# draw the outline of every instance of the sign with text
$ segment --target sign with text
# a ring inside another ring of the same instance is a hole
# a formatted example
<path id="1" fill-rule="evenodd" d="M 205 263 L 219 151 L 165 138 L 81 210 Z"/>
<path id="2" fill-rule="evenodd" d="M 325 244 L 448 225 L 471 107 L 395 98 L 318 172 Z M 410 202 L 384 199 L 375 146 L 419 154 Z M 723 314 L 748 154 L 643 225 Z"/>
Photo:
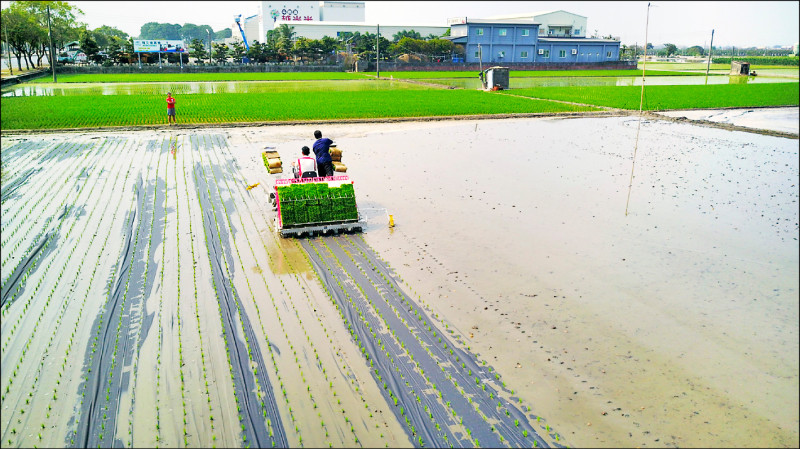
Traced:
<path id="1" fill-rule="evenodd" d="M 186 52 L 183 40 L 134 40 L 134 52 L 140 53 L 143 52 L 161 52 L 182 53 Z"/>

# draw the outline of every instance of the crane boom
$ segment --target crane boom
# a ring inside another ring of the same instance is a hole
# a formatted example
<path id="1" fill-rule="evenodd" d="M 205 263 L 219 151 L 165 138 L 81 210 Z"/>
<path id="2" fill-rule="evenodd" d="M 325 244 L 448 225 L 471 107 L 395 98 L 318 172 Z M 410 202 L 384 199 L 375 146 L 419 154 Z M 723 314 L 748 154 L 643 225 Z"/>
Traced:
<path id="1" fill-rule="evenodd" d="M 241 14 L 234 16 L 235 21 L 239 29 L 241 34 L 247 51 L 249 51 L 249 45 L 242 27 L 241 24 Z M 242 60 L 243 63 L 247 63 L 251 60 L 245 56 Z"/>
<path id="2" fill-rule="evenodd" d="M 242 27 L 240 21 L 241 15 L 237 15 L 236 17 L 235 15 L 235 21 L 238 27 L 243 38 L 244 43 L 247 50 L 249 50 L 249 45 Z"/>

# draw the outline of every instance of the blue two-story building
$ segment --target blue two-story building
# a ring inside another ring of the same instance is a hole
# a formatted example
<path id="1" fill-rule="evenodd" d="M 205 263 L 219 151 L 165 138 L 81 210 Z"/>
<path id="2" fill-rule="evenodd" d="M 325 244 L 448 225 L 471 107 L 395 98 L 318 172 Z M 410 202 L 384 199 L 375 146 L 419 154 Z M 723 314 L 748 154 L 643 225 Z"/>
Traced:
<path id="1" fill-rule="evenodd" d="M 547 34 L 540 32 L 540 23 L 535 22 L 533 18 L 494 19 L 474 19 L 463 17 L 448 20 L 451 32 L 449 39 L 455 44 L 464 46 L 466 63 L 477 62 L 502 64 L 507 63 L 593 63 L 619 60 L 620 40 L 581 37 L 581 29 L 559 32 L 555 38 L 549 29 Z M 551 25 L 550 29 L 556 28 Z"/>

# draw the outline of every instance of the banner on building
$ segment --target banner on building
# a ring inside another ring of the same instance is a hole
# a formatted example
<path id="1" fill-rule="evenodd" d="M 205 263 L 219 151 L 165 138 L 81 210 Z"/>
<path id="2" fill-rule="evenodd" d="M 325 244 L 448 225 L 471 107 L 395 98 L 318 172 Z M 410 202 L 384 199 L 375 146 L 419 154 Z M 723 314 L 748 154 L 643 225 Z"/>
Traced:
<path id="1" fill-rule="evenodd" d="M 183 40 L 134 40 L 134 52 L 140 53 L 145 52 L 157 52 L 180 53 L 186 52 Z"/>

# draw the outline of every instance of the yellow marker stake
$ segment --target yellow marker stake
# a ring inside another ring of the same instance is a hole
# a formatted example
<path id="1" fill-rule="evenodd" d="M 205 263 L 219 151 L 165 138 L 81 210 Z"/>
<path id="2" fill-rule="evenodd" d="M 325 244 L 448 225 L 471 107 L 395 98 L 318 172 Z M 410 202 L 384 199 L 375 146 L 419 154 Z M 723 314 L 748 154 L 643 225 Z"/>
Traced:
<path id="1" fill-rule="evenodd" d="M 389 217 L 389 227 L 393 227 L 395 226 L 393 218 L 393 215 L 390 214 Z"/>

